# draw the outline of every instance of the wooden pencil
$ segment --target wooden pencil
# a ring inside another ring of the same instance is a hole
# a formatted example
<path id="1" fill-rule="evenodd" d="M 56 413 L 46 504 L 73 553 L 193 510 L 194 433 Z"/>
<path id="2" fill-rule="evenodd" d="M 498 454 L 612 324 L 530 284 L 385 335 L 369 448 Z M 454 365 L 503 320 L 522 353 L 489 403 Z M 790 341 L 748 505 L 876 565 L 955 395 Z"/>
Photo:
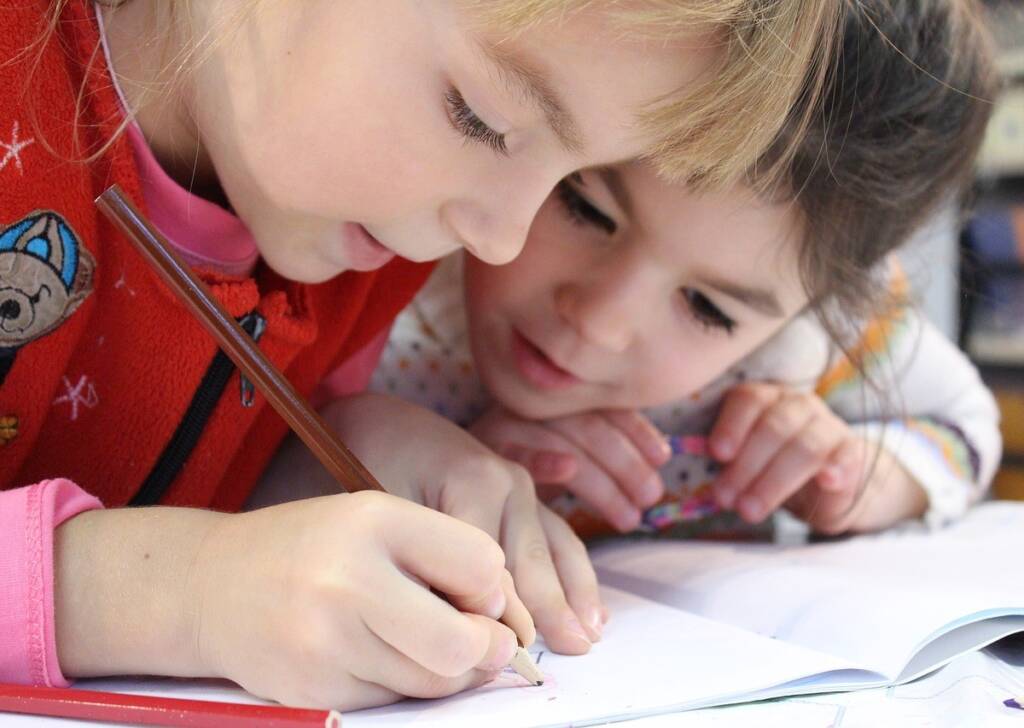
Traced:
<path id="1" fill-rule="evenodd" d="M 346 491 L 385 490 L 375 478 L 334 433 L 255 344 L 238 323 L 209 292 L 204 283 L 194 276 L 189 266 L 181 260 L 163 236 L 134 206 L 115 184 L 96 199 L 96 204 L 121 230 L 157 271 L 161 277 L 215 339 L 223 350 L 249 379 Z"/>
<path id="2" fill-rule="evenodd" d="M 349 492 L 364 490 L 386 491 L 371 473 L 344 444 L 258 347 L 237 322 L 210 293 L 206 286 L 179 257 L 165 238 L 124 195 L 118 186 L 114 184 L 97 198 L 96 204 L 118 227 L 157 271 L 161 277 L 215 339 L 224 351 L 262 394 L 343 488 Z M 537 680 L 522 672 L 524 663 L 521 656 L 510 666 L 534 685 Z M 527 662 L 533 663 L 528 654 L 523 650 Z M 535 664 L 532 671 L 540 672 Z"/>
<path id="3" fill-rule="evenodd" d="M 4 712 L 117 723 L 198 728 L 341 728 L 341 715 L 336 711 L 293 708 L 275 705 L 258 705 L 137 695 L 66 688 L 53 688 L 0 684 L 0 712 Z"/>

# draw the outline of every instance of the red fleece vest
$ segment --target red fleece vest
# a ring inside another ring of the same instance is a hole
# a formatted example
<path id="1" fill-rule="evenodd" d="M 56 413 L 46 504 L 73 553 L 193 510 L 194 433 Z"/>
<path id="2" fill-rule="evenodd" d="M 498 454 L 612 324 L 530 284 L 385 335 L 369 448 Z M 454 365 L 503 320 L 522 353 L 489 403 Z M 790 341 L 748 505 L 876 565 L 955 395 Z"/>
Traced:
<path id="1" fill-rule="evenodd" d="M 128 243 L 97 210 L 92 200 L 111 184 L 118 183 L 138 206 L 145 210 L 129 141 L 122 135 L 96 161 L 78 162 L 112 138 L 123 118 L 100 46 L 96 21 L 89 1 L 73 0 L 63 14 L 56 33 L 42 49 L 33 43 L 42 36 L 50 0 L 23 0 L 0 9 L 0 239 L 0 489 L 58 476 L 68 477 L 113 507 L 132 502 L 146 483 L 150 499 L 169 504 L 235 509 L 242 503 L 288 428 L 258 393 L 247 407 L 238 373 L 219 353 L 212 339 Z M 202 275 L 232 315 L 266 322 L 258 345 L 307 397 L 322 377 L 384 329 L 421 286 L 431 268 L 398 259 L 376 273 L 348 273 L 321 285 L 289 283 L 261 266 L 252 278 L 239 279 Z"/>

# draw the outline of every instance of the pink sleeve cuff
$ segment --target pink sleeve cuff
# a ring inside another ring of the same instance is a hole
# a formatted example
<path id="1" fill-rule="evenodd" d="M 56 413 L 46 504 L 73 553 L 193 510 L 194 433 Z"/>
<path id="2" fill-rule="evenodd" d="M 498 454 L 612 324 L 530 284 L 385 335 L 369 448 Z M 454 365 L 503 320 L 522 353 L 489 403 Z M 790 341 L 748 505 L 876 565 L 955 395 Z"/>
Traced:
<path id="1" fill-rule="evenodd" d="M 61 672 L 57 657 L 54 618 L 53 536 L 55 528 L 68 519 L 86 510 L 102 508 L 101 502 L 67 479 L 52 479 L 30 486 L 0 492 L 0 682 L 46 686 L 65 686 L 69 684 Z"/>

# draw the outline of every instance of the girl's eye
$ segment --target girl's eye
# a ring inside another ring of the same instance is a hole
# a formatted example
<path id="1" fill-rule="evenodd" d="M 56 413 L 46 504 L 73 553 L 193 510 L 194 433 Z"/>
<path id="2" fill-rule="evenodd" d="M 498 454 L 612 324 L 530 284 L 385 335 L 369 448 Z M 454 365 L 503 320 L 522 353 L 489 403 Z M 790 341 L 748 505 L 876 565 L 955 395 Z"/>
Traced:
<path id="1" fill-rule="evenodd" d="M 576 187 L 567 180 L 563 180 L 556 186 L 556 194 L 562 206 L 572 221 L 579 225 L 592 225 L 602 230 L 609 235 L 615 234 L 617 227 L 616 223 L 591 203 L 578 191 Z M 579 174 L 572 175 L 572 179 L 579 180 Z"/>
<path id="2" fill-rule="evenodd" d="M 479 118 L 469 106 L 459 91 L 452 86 L 445 95 L 445 101 L 449 118 L 455 129 L 467 139 L 485 144 L 500 154 L 508 155 L 505 136 L 495 131 Z"/>
<path id="3" fill-rule="evenodd" d="M 732 334 L 736 326 L 736 322 L 721 311 L 707 296 L 692 288 L 681 289 L 691 314 L 701 325 L 708 329 L 716 329 L 724 331 L 728 335 Z"/>

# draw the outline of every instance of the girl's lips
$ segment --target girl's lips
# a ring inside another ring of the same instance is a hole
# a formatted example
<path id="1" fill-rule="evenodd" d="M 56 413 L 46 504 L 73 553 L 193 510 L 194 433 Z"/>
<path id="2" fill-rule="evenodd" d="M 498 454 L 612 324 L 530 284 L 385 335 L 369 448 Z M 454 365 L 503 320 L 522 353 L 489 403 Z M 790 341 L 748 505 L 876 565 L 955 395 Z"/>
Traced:
<path id="1" fill-rule="evenodd" d="M 343 224 L 341 232 L 341 239 L 346 261 L 346 267 L 358 271 L 369 271 L 378 269 L 395 257 L 395 253 L 387 248 L 375 238 L 361 225 L 357 223 L 348 222 Z"/>
<path id="2" fill-rule="evenodd" d="M 539 389 L 550 390 L 556 390 L 568 388 L 581 382 L 579 378 L 555 364 L 545 353 L 524 337 L 517 330 L 513 330 L 511 347 L 513 359 L 520 374 L 530 383 Z"/>

